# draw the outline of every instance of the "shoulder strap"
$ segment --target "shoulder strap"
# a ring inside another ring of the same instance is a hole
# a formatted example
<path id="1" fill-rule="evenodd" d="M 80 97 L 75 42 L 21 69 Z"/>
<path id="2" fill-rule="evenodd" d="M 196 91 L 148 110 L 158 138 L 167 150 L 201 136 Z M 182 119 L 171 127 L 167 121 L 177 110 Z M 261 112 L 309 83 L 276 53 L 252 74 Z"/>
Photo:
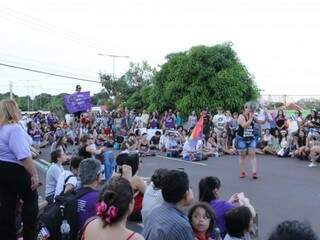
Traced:
<path id="1" fill-rule="evenodd" d="M 99 217 L 95 216 L 92 216 L 94 217 L 89 217 L 91 218 L 87 219 L 84 225 L 80 231 L 79 232 L 78 236 L 78 240 L 85 240 L 85 232 L 88 225 L 93 221 Z"/>
<path id="2" fill-rule="evenodd" d="M 70 175 L 65 179 L 64 184 L 66 184 L 71 177 L 76 177 L 74 176 L 76 175 L 72 174 Z"/>
<path id="3" fill-rule="evenodd" d="M 65 179 L 62 193 L 64 193 L 66 185 L 68 181 L 71 177 L 75 177 L 76 176 L 72 174 L 70 175 Z"/>
<path id="4" fill-rule="evenodd" d="M 134 236 L 135 232 L 132 232 L 126 240 L 129 240 Z"/>

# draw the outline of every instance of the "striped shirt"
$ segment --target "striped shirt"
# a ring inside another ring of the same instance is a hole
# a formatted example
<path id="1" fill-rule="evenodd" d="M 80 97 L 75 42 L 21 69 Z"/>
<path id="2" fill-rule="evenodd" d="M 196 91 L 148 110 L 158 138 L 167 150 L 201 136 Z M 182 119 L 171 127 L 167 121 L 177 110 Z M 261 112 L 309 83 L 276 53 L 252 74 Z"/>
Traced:
<path id="1" fill-rule="evenodd" d="M 143 232 L 142 233 L 146 240 L 194 240 L 194 238 L 191 226 L 185 214 L 178 209 L 177 209 L 175 205 L 165 202 L 159 206 L 153 209 L 150 214 L 146 220 Z"/>

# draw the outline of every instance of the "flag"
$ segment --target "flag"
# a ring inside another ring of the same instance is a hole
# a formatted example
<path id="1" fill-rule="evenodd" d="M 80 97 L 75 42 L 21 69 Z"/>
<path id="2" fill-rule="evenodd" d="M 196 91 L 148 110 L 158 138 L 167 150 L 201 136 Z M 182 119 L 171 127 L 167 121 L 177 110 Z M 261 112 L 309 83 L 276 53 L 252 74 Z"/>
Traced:
<path id="1" fill-rule="evenodd" d="M 198 140 L 202 138 L 203 130 L 203 116 L 202 114 L 200 118 L 197 122 L 192 132 L 192 133 L 189 138 L 190 143 L 192 143 L 192 145 L 196 145 Z"/>
<path id="2" fill-rule="evenodd" d="M 69 95 L 64 96 L 64 104 L 67 109 L 69 113 L 72 113 L 80 111 L 86 111 L 91 109 L 91 103 L 90 92 L 88 91 L 86 92 L 79 92 Z"/>

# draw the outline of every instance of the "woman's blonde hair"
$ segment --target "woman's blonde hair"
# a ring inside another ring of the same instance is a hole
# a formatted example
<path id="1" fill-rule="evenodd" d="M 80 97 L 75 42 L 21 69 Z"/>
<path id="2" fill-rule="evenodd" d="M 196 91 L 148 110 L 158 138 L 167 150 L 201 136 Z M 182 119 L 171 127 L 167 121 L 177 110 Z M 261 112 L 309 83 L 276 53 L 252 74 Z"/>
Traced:
<path id="1" fill-rule="evenodd" d="M 20 111 L 18 107 L 16 102 L 14 100 L 6 99 L 0 101 L 0 126 L 7 124 L 13 123 L 17 123 L 20 119 Z"/>

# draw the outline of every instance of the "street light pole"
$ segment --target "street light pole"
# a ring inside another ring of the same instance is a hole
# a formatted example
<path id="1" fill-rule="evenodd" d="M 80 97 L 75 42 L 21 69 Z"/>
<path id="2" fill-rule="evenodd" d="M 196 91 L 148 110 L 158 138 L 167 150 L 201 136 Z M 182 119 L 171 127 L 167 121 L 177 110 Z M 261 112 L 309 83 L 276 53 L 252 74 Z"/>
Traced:
<path id="1" fill-rule="evenodd" d="M 101 56 L 111 57 L 113 61 L 113 77 L 115 80 L 115 59 L 118 58 L 129 58 L 129 56 L 116 55 L 108 54 L 99 53 L 98 55 Z"/>

